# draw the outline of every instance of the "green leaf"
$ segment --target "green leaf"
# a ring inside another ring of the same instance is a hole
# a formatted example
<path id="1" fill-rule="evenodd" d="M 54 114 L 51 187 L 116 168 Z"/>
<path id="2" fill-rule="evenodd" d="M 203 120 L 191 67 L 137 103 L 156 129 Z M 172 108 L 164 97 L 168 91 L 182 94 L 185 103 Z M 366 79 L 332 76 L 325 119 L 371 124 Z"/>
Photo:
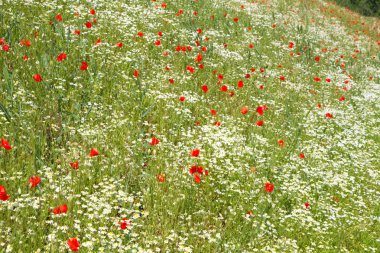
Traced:
<path id="1" fill-rule="evenodd" d="M 11 115 L 10 113 L 4 105 L 0 103 L 0 109 L 4 114 L 5 118 L 9 121 L 7 122 L 11 122 Z"/>
<path id="2" fill-rule="evenodd" d="M 4 65 L 3 72 L 4 79 L 6 80 L 7 86 L 7 92 L 10 97 L 12 97 L 13 91 L 13 80 L 12 73 L 9 72 L 7 67 L 8 66 Z"/>

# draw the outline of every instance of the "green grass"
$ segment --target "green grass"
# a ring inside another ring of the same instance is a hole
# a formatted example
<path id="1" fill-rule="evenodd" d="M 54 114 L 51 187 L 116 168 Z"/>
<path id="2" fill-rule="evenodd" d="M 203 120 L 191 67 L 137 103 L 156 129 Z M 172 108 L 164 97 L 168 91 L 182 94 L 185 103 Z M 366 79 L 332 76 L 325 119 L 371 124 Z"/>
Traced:
<path id="1" fill-rule="evenodd" d="M 78 238 L 81 252 L 374 252 L 380 248 L 379 201 L 379 92 L 380 75 L 378 19 L 353 15 L 336 5 L 320 1 L 298 2 L 287 0 L 258 1 L 254 3 L 234 1 L 169 1 L 166 7 L 155 1 L 96 1 L 92 3 L 72 0 L 58 3 L 47 1 L 5 1 L 0 7 L 0 36 L 11 49 L 6 53 L 0 46 L 0 137 L 8 141 L 13 149 L 0 148 L 0 184 L 11 198 L 0 203 L 0 252 L 68 252 L 68 238 Z M 198 173 L 201 179 L 199 184 L 188 171 L 193 166 L 201 166 L 209 175 Z M 69 206 L 67 214 L 55 215 L 51 210 L 65 203 Z M 28 183 L 31 176 L 41 176 L 41 182 L 32 189 Z M 125 230 L 120 227 L 124 217 L 132 222 Z M 56 58 L 62 51 L 68 55 L 66 60 L 58 62 Z M 265 182 L 274 184 L 273 193 L 265 190 Z M 267 105 L 263 115 L 256 113 L 256 107 Z M 199 158 L 189 155 L 193 149 L 200 149 Z M 92 147 L 99 151 L 99 156 L 89 157 Z M 191 46 L 191 50 L 177 51 L 177 46 Z M 30 40 L 30 47 L 19 45 L 23 39 Z M 32 76 L 39 73 L 43 82 L 36 82 Z M 88 63 L 88 70 L 79 70 L 83 61 Z M 79 167 L 76 171 L 69 164 L 78 160 Z M 157 145 L 149 145 L 154 136 L 160 141 Z M 243 115 L 240 110 L 247 105 L 249 112 Z M 220 91 L 223 84 L 228 86 L 228 92 Z M 187 71 L 187 66 L 194 67 L 194 74 Z M 85 22 L 92 22 L 92 28 L 86 28 Z M 260 119 L 265 123 L 261 127 L 256 124 Z M 194 61 L 202 53 L 202 62 Z M 241 79 L 245 87 L 236 87 Z M 200 88 L 208 85 L 207 94 Z M 218 112 L 215 116 L 210 113 L 211 108 Z M 62 15 L 62 21 L 55 19 L 58 14 Z M 88 13 L 92 9 L 97 10 L 95 15 Z"/>

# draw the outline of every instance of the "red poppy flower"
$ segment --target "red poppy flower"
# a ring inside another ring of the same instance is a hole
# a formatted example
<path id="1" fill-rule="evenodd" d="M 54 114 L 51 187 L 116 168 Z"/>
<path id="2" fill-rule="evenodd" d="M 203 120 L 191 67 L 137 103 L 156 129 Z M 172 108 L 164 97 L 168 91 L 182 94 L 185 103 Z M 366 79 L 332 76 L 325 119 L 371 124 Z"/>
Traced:
<path id="1" fill-rule="evenodd" d="M 120 223 L 120 229 L 124 230 L 126 229 L 131 225 L 131 221 L 127 218 L 123 218 Z"/>
<path id="2" fill-rule="evenodd" d="M 247 77 L 247 79 L 251 77 L 251 76 L 248 72 L 245 76 L 246 79 Z"/>
<path id="3" fill-rule="evenodd" d="M 5 39 L 4 38 L 0 38 L 0 45 L 4 45 L 5 43 Z"/>
<path id="4" fill-rule="evenodd" d="M 63 18 L 62 20 L 62 15 L 61 14 L 57 14 L 55 18 L 58 22 L 62 22 Z"/>
<path id="5" fill-rule="evenodd" d="M 159 144 L 160 141 L 155 137 L 154 136 L 151 140 L 150 145 L 154 146 L 155 145 Z"/>
<path id="6" fill-rule="evenodd" d="M 75 170 L 79 168 L 79 162 L 77 161 L 73 161 L 75 162 L 71 162 L 70 165 L 74 170 L 75 168 Z"/>
<path id="7" fill-rule="evenodd" d="M 273 192 L 274 188 L 274 185 L 270 183 L 265 183 L 265 190 L 270 193 Z"/>
<path id="8" fill-rule="evenodd" d="M 157 181 L 163 183 L 165 182 L 165 175 L 163 174 L 158 174 L 156 177 Z"/>
<path id="9" fill-rule="evenodd" d="M 239 20 L 240 19 L 236 17 L 234 18 L 233 19 L 234 22 L 238 22 Z"/>
<path id="10" fill-rule="evenodd" d="M 98 150 L 96 148 L 92 148 L 89 154 L 90 157 L 98 156 L 99 154 Z"/>
<path id="11" fill-rule="evenodd" d="M 221 85 L 220 91 L 225 92 L 229 89 L 228 88 L 227 85 L 223 85 L 222 87 Z"/>
<path id="12" fill-rule="evenodd" d="M 213 124 L 219 127 L 221 124 L 221 122 L 217 121 L 216 120 Z"/>
<path id="13" fill-rule="evenodd" d="M 80 30 L 74 30 L 74 32 L 72 32 L 76 35 L 80 35 Z"/>
<path id="14" fill-rule="evenodd" d="M 212 109 L 211 108 L 210 113 L 215 116 L 217 114 L 216 110 Z"/>
<path id="15" fill-rule="evenodd" d="M 239 88 L 243 88 L 244 84 L 245 83 L 241 80 L 239 80 L 237 84 L 238 89 Z"/>
<path id="16" fill-rule="evenodd" d="M 77 239 L 75 238 L 69 238 L 67 242 L 67 244 L 69 247 L 71 251 L 76 252 L 79 250 L 80 246 L 80 245 Z"/>
<path id="17" fill-rule="evenodd" d="M 181 8 L 176 14 L 176 16 L 179 16 L 183 14 L 183 10 Z"/>
<path id="18" fill-rule="evenodd" d="M 291 50 L 294 46 L 294 43 L 293 42 L 289 42 L 288 48 L 289 47 Z"/>
<path id="19" fill-rule="evenodd" d="M 136 68 L 133 73 L 133 75 L 136 79 L 139 75 L 139 72 Z"/>
<path id="20" fill-rule="evenodd" d="M 190 66 L 187 66 L 186 69 L 188 71 L 191 73 L 194 73 L 194 68 Z"/>
<path id="21" fill-rule="evenodd" d="M 184 97 L 186 96 L 180 96 L 179 99 L 181 102 L 184 102 L 186 98 Z"/>
<path id="22" fill-rule="evenodd" d="M 203 46 L 201 50 L 203 51 L 201 52 L 206 52 L 207 51 L 207 47 Z"/>
<path id="23" fill-rule="evenodd" d="M 31 177 L 30 177 L 28 181 L 31 187 L 32 188 L 36 187 L 41 181 L 40 177 L 38 176 L 33 176 Z"/>
<path id="24" fill-rule="evenodd" d="M 202 91 L 205 93 L 209 92 L 208 91 L 208 86 L 207 85 L 203 85 L 202 87 Z"/>
<path id="25" fill-rule="evenodd" d="M 91 9 L 89 13 L 93 15 L 97 14 L 95 13 L 97 12 L 93 9 Z"/>
<path id="26" fill-rule="evenodd" d="M 66 53 L 62 53 L 57 56 L 57 61 L 62 62 L 60 61 L 66 60 L 67 56 Z"/>
<path id="27" fill-rule="evenodd" d="M 203 59 L 202 54 L 198 54 L 195 59 L 196 62 L 201 62 Z"/>
<path id="28" fill-rule="evenodd" d="M 21 47 L 22 46 L 26 46 L 27 47 L 31 46 L 31 41 L 30 41 L 26 39 L 22 39 L 20 42 Z"/>
<path id="29" fill-rule="evenodd" d="M 316 62 L 320 61 L 320 57 L 318 55 L 316 58 L 315 56 L 315 61 L 318 61 Z"/>
<path id="30" fill-rule="evenodd" d="M 33 79 L 37 82 L 41 82 L 43 80 L 40 74 L 36 73 L 38 74 L 33 75 Z"/>
<path id="31" fill-rule="evenodd" d="M 300 153 L 299 156 L 301 159 L 304 159 L 305 157 L 306 156 L 302 153 Z"/>
<path id="32" fill-rule="evenodd" d="M 343 97 L 342 95 L 339 99 L 339 101 L 344 101 L 345 99 L 344 95 Z"/>
<path id="33" fill-rule="evenodd" d="M 192 176 L 194 173 L 198 173 L 202 175 L 203 173 L 203 168 L 200 166 L 192 166 L 189 170 L 189 172 Z"/>
<path id="34" fill-rule="evenodd" d="M 140 31 L 137 33 L 137 36 L 142 37 L 144 36 L 144 33 Z"/>
<path id="35" fill-rule="evenodd" d="M 68 209 L 67 204 L 63 204 L 53 209 L 52 212 L 57 215 L 65 213 L 67 213 Z"/>
<path id="36" fill-rule="evenodd" d="M 241 108 L 241 112 L 244 116 L 247 112 L 248 114 L 249 108 L 248 110 L 248 106 L 244 106 Z"/>
<path id="37" fill-rule="evenodd" d="M 262 126 L 264 122 L 262 121 L 264 120 L 260 120 L 256 122 L 257 127 L 258 126 Z"/>
<path id="38" fill-rule="evenodd" d="M 6 139 L 2 139 L 1 141 L 1 145 L 4 149 L 9 150 L 11 150 L 12 149 L 9 143 Z"/>
<path id="39" fill-rule="evenodd" d="M 10 46 L 8 44 L 4 44 L 2 47 L 2 50 L 6 52 L 8 52 L 10 50 Z"/>
<path id="40" fill-rule="evenodd" d="M 156 40 L 154 44 L 157 46 L 161 45 L 161 41 L 159 40 L 157 40 L 157 42 Z"/>
<path id="41" fill-rule="evenodd" d="M 27 61 L 29 59 L 27 55 L 24 55 L 23 58 L 24 61 Z"/>
<path id="42" fill-rule="evenodd" d="M 314 81 L 318 82 L 321 81 L 321 78 L 318 77 L 314 77 Z"/>
<path id="43" fill-rule="evenodd" d="M 194 174 L 194 180 L 198 185 L 201 181 L 201 179 L 199 175 L 198 174 Z"/>
<path id="44" fill-rule="evenodd" d="M 333 118 L 333 115 L 330 113 L 326 113 L 325 116 L 327 118 Z"/>
<path id="45" fill-rule="evenodd" d="M 285 142 L 282 140 L 278 140 L 277 142 L 279 146 L 282 146 L 280 147 L 284 146 Z"/>
<path id="46" fill-rule="evenodd" d="M 193 151 L 192 149 L 191 156 L 196 157 L 198 157 L 200 153 L 200 150 L 198 149 L 194 149 Z"/>
<path id="47" fill-rule="evenodd" d="M 256 110 L 256 111 L 259 115 L 263 115 L 264 113 L 264 107 L 262 106 L 258 106 Z"/>
<path id="48" fill-rule="evenodd" d="M 172 84 L 174 84 L 175 80 L 171 78 L 170 80 L 169 78 L 169 83 Z"/>
<path id="49" fill-rule="evenodd" d="M 1 185 L 0 186 L 0 200 L 5 201 L 9 199 L 10 197 L 7 193 L 5 187 Z"/>
<path id="50" fill-rule="evenodd" d="M 91 28 L 92 27 L 92 23 L 90 22 L 86 22 L 85 25 L 87 28 Z"/>
<path id="51" fill-rule="evenodd" d="M 281 76 L 279 77 L 281 81 L 285 81 L 285 77 L 283 76 Z"/>
<path id="52" fill-rule="evenodd" d="M 327 81 L 325 82 L 331 82 L 331 79 L 329 78 L 324 79 Z"/>
<path id="53" fill-rule="evenodd" d="M 305 202 L 304 205 L 306 209 L 308 209 L 310 205 L 308 202 Z"/>
<path id="54" fill-rule="evenodd" d="M 116 47 L 122 48 L 123 45 L 122 42 L 118 42 L 120 43 L 116 43 Z"/>
<path id="55" fill-rule="evenodd" d="M 84 71 L 88 69 L 88 65 L 89 66 L 87 62 L 83 61 L 85 62 L 81 62 L 80 70 Z"/>

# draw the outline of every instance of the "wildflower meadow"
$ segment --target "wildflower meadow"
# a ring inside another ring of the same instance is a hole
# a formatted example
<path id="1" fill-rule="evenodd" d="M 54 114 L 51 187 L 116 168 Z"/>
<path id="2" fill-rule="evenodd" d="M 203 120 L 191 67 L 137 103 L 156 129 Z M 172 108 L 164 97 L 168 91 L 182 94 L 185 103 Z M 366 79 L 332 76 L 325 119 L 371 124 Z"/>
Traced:
<path id="1" fill-rule="evenodd" d="M 0 253 L 17 252 L 201 252 L 380 252 L 380 18 L 366 17 L 329 1 L 314 0 L 50 0 L 0 0 Z"/>

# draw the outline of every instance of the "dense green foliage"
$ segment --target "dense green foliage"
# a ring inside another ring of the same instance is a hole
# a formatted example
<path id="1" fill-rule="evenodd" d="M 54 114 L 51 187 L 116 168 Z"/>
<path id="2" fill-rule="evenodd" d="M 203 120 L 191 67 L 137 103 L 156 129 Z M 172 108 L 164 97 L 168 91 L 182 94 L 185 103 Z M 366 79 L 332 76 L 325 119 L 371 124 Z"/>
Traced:
<path id="1" fill-rule="evenodd" d="M 380 16 L 380 1 L 378 0 L 336 0 L 336 3 L 349 8 L 362 14 L 368 16 Z"/>

